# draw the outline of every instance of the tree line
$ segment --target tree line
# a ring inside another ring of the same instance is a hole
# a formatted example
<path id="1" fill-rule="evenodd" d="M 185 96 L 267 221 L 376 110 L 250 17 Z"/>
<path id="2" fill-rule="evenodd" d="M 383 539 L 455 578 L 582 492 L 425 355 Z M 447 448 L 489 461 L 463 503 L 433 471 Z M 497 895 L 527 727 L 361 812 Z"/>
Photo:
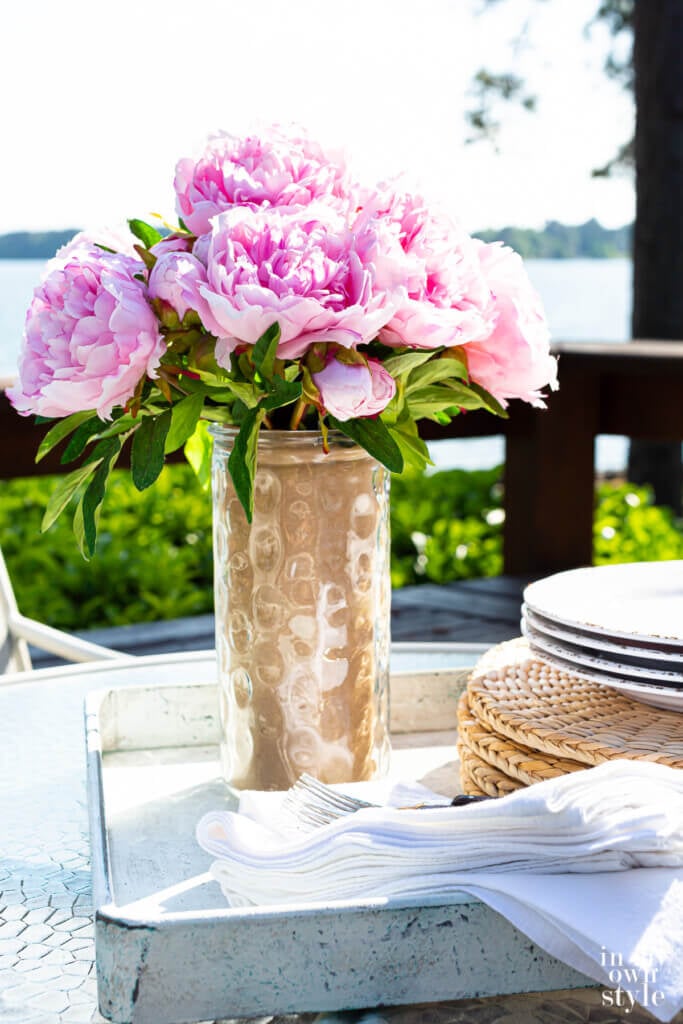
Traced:
<path id="1" fill-rule="evenodd" d="M 580 225 L 566 225 L 557 221 L 548 221 L 541 230 L 511 226 L 496 230 L 487 230 L 474 233 L 487 242 L 501 240 L 514 249 L 525 259 L 603 258 L 628 257 L 631 253 L 632 225 L 627 225 L 614 229 L 605 228 L 594 218 Z"/>
<path id="2" fill-rule="evenodd" d="M 517 251 L 524 259 L 605 258 L 630 256 L 632 228 L 630 224 L 616 229 L 605 228 L 594 218 L 580 225 L 567 225 L 557 221 L 548 221 L 542 229 L 508 226 L 498 229 L 488 229 L 475 232 L 476 236 L 486 241 L 502 241 Z M 0 259 L 50 259 L 59 248 L 70 240 L 78 229 L 38 232 L 17 232 L 0 235 Z"/>

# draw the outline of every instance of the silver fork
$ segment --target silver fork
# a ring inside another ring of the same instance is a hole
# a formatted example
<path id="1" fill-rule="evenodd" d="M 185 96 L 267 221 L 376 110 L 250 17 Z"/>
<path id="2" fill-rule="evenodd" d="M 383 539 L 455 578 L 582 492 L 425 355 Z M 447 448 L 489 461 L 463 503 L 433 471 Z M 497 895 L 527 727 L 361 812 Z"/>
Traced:
<path id="1" fill-rule="evenodd" d="M 380 806 L 349 795 L 340 793 L 304 772 L 288 791 L 281 806 L 281 814 L 302 829 L 309 831 L 354 813 L 364 808 Z M 434 807 L 455 807 L 490 799 L 485 796 L 458 795 L 448 803 L 436 805 L 422 803 L 399 809 L 428 809 Z"/>

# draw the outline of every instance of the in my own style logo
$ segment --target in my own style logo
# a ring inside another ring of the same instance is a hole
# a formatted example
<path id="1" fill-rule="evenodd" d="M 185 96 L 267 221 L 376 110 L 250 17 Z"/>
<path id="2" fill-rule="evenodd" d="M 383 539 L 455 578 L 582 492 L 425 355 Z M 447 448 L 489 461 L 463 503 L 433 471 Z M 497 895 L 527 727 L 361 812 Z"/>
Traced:
<path id="1" fill-rule="evenodd" d="M 645 970 L 631 967 L 625 964 L 623 954 L 616 952 L 608 952 L 604 946 L 601 949 L 601 964 L 606 969 L 608 978 L 615 988 L 602 990 L 602 1005 L 608 1007 L 621 1007 L 626 1014 L 632 1012 L 636 1005 L 645 1008 L 657 1007 L 664 1001 L 664 992 L 657 988 L 657 969 Z"/>

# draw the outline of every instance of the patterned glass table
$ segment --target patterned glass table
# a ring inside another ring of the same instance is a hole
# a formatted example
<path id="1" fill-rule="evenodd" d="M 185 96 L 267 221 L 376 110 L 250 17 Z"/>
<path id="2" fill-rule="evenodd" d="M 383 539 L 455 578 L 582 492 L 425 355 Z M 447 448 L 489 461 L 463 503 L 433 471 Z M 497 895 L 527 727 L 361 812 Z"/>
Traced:
<path id="1" fill-rule="evenodd" d="M 214 681 L 216 668 L 213 652 L 202 652 L 44 670 L 0 681 L 0 740 L 2 744 L 2 771 L 0 775 L 0 1016 L 1 1024 L 93 1024 L 105 1021 L 96 1010 L 96 995 L 83 718 L 83 699 L 90 690 L 143 684 L 153 678 L 170 683 Z M 345 1014 L 303 1015 L 296 1021 L 394 1021 L 400 1024 L 427 1022 L 490 1024 L 499 1021 L 604 1022 L 621 1019 L 615 1010 L 606 1015 L 595 989 L 561 993 L 462 1000 L 446 1004 L 378 1010 Z M 427 667 L 437 667 L 445 647 L 427 653 Z M 622 1019 L 637 1023 L 651 1018 L 632 1013 Z M 403 655 L 413 668 L 416 656 L 408 652 Z M 480 648 L 471 648 L 475 658 Z"/>

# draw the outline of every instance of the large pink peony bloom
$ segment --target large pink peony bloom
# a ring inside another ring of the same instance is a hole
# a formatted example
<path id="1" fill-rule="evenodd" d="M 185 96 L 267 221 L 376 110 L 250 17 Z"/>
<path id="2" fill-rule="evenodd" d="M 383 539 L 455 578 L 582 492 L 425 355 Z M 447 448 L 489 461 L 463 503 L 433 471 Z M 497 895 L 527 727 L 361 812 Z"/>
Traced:
<path id="1" fill-rule="evenodd" d="M 474 240 L 448 218 L 427 209 L 421 199 L 406 194 L 390 193 L 367 201 L 366 211 L 371 215 L 377 210 L 390 227 L 394 237 L 395 253 L 402 257 L 407 293 L 389 324 L 382 330 L 380 338 L 387 345 L 426 349 L 461 345 L 486 337 L 494 325 L 487 313 L 490 293 L 479 263 Z"/>
<path id="2" fill-rule="evenodd" d="M 371 342 L 394 313 L 394 295 L 390 290 L 376 286 L 374 258 L 379 250 L 377 236 L 371 225 L 358 232 L 350 232 L 342 215 L 319 204 L 304 209 L 234 207 L 215 218 L 208 241 L 201 239 L 193 253 L 206 263 L 205 282 L 198 285 L 199 300 L 195 307 L 206 329 L 217 337 L 216 356 L 218 364 L 229 368 L 231 352 L 242 344 L 253 345 L 276 320 L 282 329 L 278 357 L 299 358 L 314 342 L 333 342 L 348 348 Z M 197 263 L 187 270 L 189 277 L 188 289 L 194 289 Z"/>
<path id="3" fill-rule="evenodd" d="M 320 393 L 322 402 L 326 410 L 339 420 L 344 421 L 357 417 L 375 416 L 383 410 L 394 396 L 396 391 L 396 382 L 377 359 L 367 359 L 367 365 L 342 363 L 333 358 L 329 360 L 322 370 L 312 374 L 313 380 Z"/>
<path id="4" fill-rule="evenodd" d="M 471 379 L 485 388 L 504 405 L 512 398 L 522 399 L 537 407 L 545 407 L 540 389 L 547 386 L 557 390 L 557 361 L 549 352 L 550 336 L 540 299 L 530 283 L 521 258 L 517 253 L 499 243 L 477 242 L 478 255 L 482 270 L 492 294 L 489 310 L 495 321 L 493 329 L 486 339 L 468 344 L 466 350 L 468 369 Z"/>
<path id="5" fill-rule="evenodd" d="M 77 245 L 56 264 L 36 290 L 26 318 L 24 342 L 19 364 L 19 382 L 7 392 L 12 403 L 20 413 L 59 417 L 80 411 L 93 410 L 103 419 L 110 417 L 113 407 L 126 404 L 143 374 L 154 375 L 164 349 L 156 318 L 146 299 L 145 286 L 133 276 L 145 269 L 140 262 L 124 255 L 108 253 L 86 245 Z"/>
<path id="6" fill-rule="evenodd" d="M 181 159 L 177 164 L 175 182 L 177 211 L 189 229 L 198 236 L 209 231 L 211 218 L 234 205 L 246 204 L 279 206 L 306 205 L 321 197 L 333 196 L 346 200 L 348 192 L 346 171 L 342 161 L 329 159 L 317 143 L 304 136 L 289 136 L 274 128 L 267 137 L 251 136 L 241 139 L 222 132 L 213 136 L 199 160 Z"/>

